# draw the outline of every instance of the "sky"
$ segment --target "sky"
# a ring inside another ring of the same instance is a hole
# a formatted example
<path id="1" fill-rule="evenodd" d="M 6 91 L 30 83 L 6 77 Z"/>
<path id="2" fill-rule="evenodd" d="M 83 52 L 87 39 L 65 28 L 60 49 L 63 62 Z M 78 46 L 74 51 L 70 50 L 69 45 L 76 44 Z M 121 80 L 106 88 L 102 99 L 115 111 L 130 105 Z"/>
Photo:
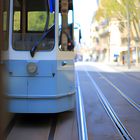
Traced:
<path id="1" fill-rule="evenodd" d="M 73 0 L 74 4 L 74 11 L 75 19 L 75 23 L 79 23 L 81 27 L 82 33 L 82 39 L 84 42 L 89 40 L 90 31 L 90 27 L 92 19 L 93 16 L 98 7 L 97 4 L 98 6 L 97 1 L 99 0 Z"/>

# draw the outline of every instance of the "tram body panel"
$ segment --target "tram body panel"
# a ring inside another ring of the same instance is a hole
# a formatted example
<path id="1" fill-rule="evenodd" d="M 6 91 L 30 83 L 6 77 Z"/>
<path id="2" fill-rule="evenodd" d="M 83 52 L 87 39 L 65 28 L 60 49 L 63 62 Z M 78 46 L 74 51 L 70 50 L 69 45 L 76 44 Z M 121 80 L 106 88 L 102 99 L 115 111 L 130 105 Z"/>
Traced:
<path id="1" fill-rule="evenodd" d="M 66 61 L 59 61 L 58 64 L 57 73 L 58 71 L 58 76 L 57 80 L 58 86 L 58 91 L 64 92 L 65 93 L 70 92 L 74 92 L 75 87 L 74 84 L 74 79 L 75 81 L 74 76 L 74 70 L 73 61 L 71 60 L 72 61 L 68 60 L 64 60 Z M 68 63 L 63 66 L 63 63 L 67 63 L 66 62 Z"/>
<path id="2" fill-rule="evenodd" d="M 9 105 L 10 109 L 9 107 L 10 112 L 23 113 L 45 113 L 43 112 L 51 113 L 62 112 L 64 111 L 73 109 L 75 105 L 75 95 L 74 74 L 74 69 L 73 60 L 66 60 L 64 61 L 67 61 L 67 65 L 63 66 L 62 64 L 64 60 L 33 60 L 35 61 L 27 60 L 10 60 L 9 63 L 9 80 L 10 84 L 8 95 L 10 99 Z M 30 62 L 35 62 L 38 68 L 37 74 L 33 75 L 30 75 L 27 71 L 27 64 Z"/>

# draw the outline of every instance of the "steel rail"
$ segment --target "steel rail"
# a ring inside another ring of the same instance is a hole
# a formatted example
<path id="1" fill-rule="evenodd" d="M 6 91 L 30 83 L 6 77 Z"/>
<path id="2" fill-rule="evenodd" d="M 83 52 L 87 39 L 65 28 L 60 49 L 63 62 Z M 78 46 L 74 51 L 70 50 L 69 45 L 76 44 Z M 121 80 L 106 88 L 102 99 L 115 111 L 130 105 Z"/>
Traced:
<path id="1" fill-rule="evenodd" d="M 139 105 L 136 103 L 130 98 L 126 95 L 116 86 L 108 79 L 99 72 L 97 72 L 101 77 L 109 83 L 112 87 L 116 89 L 121 96 L 125 99 L 136 109 L 140 112 L 140 105 Z"/>
<path id="2" fill-rule="evenodd" d="M 109 103 L 101 90 L 93 79 L 89 73 L 90 72 L 88 72 L 85 70 L 86 73 L 89 78 L 96 89 L 97 90 L 97 94 L 99 98 L 99 99 L 103 106 L 106 111 L 110 117 L 117 129 L 120 134 L 124 140 L 134 140 L 134 139 L 127 130 L 120 120 L 117 116 L 115 112 Z"/>
<path id="3" fill-rule="evenodd" d="M 14 114 L 14 117 L 13 115 L 6 127 L 4 133 L 6 138 L 7 138 L 14 126 L 15 126 L 18 115 L 16 114 Z"/>
<path id="4" fill-rule="evenodd" d="M 78 76 L 78 72 L 76 73 L 77 83 L 77 87 L 76 102 L 76 110 L 77 116 L 78 130 L 79 139 L 82 140 L 88 140 L 87 129 L 86 120 L 85 116 L 85 112 L 84 108 L 83 101 L 81 93 L 80 84 Z"/>

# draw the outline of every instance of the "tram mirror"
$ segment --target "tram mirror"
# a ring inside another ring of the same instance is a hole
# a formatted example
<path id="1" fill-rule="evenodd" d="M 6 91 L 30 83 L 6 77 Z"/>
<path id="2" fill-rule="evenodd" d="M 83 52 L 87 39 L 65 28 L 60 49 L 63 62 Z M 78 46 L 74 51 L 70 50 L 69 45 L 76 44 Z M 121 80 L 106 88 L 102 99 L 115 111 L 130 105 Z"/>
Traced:
<path id="1" fill-rule="evenodd" d="M 69 32 L 68 39 L 68 50 L 70 51 L 74 49 L 74 45 L 73 36 L 73 23 L 72 23 L 68 25 Z"/>
<path id="2" fill-rule="evenodd" d="M 79 29 L 79 44 L 81 42 L 82 34 L 81 33 L 81 29 Z"/>
<path id="3" fill-rule="evenodd" d="M 51 13 L 55 11 L 55 0 L 48 0 L 49 5 L 49 9 Z"/>

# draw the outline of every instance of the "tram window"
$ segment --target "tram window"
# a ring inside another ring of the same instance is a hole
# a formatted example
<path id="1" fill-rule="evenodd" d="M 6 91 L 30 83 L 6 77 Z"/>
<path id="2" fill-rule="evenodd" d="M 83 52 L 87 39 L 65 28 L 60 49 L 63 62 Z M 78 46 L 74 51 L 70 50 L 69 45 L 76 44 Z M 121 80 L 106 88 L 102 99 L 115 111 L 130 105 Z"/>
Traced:
<path id="1" fill-rule="evenodd" d="M 20 24 L 21 18 L 20 20 L 21 14 L 21 12 L 19 11 L 15 11 L 14 14 L 14 31 L 20 31 Z"/>
<path id="2" fill-rule="evenodd" d="M 73 50 L 73 44 L 74 46 L 73 41 L 73 21 L 74 23 L 73 18 L 73 10 L 69 10 L 68 13 L 68 35 L 67 33 L 68 41 L 68 46 L 66 51 L 70 51 Z M 60 30 L 59 35 L 60 41 L 61 42 L 61 38 L 62 36 L 61 37 L 62 33 L 61 34 L 62 30 L 61 27 L 62 29 L 62 16 L 60 12 L 59 14 L 59 32 Z M 59 48 L 61 51 L 65 51 L 61 48 L 61 43 L 60 43 L 59 44 Z M 70 44 L 72 45 L 69 45 Z"/>
<path id="3" fill-rule="evenodd" d="M 14 0 L 13 7 L 14 5 L 13 20 L 13 32 L 12 43 L 13 49 L 20 51 L 29 51 L 35 46 L 37 46 L 37 51 L 49 51 L 53 49 L 54 47 L 54 34 L 55 30 L 53 24 L 54 26 L 54 13 L 48 13 L 49 11 L 48 12 L 47 0 Z M 46 33 L 47 30 L 47 36 L 45 33 Z M 44 35 L 44 33 L 45 34 L 45 38 Z"/>
<path id="4" fill-rule="evenodd" d="M 28 12 L 28 31 L 43 31 L 45 26 L 46 16 L 46 12 Z"/>
<path id="5" fill-rule="evenodd" d="M 37 11 L 33 12 L 28 12 L 28 29 L 26 30 L 31 31 L 43 32 L 45 28 L 47 16 L 47 13 L 44 11 L 38 12 L 40 11 Z M 54 23 L 54 14 L 51 14 L 50 12 L 49 27 L 47 28 L 50 28 Z"/>
<path id="6" fill-rule="evenodd" d="M 9 25 L 8 27 L 9 23 L 9 15 L 8 17 L 9 13 L 9 0 L 5 0 L 3 3 L 3 13 L 2 18 L 3 22 L 2 26 L 3 24 L 2 30 L 3 28 L 3 34 L 4 40 L 2 41 L 4 41 L 2 49 L 4 50 L 8 50 L 8 46 L 9 36 Z"/>
<path id="7" fill-rule="evenodd" d="M 3 13 L 3 31 L 7 31 L 7 23 L 6 25 L 7 21 L 7 12 L 5 10 Z"/>

